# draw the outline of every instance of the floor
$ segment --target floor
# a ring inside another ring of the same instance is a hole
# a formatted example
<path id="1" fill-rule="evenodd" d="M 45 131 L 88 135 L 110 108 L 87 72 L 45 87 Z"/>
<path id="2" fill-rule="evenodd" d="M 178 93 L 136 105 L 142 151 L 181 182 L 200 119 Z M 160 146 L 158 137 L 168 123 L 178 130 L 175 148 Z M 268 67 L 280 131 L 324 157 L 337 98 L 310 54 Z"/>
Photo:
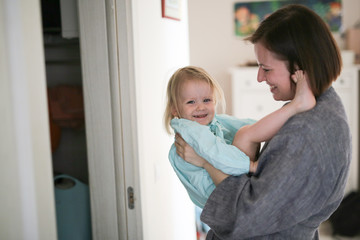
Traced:
<path id="1" fill-rule="evenodd" d="M 332 236 L 332 231 L 331 226 L 329 222 L 325 222 L 319 227 L 320 240 L 360 240 L 360 236 L 349 238 L 351 237 L 337 236 Z M 202 232 L 198 232 L 197 239 L 198 240 L 204 240 L 206 236 L 206 234 Z"/>
<path id="2" fill-rule="evenodd" d="M 360 240 L 360 236 L 354 237 L 335 236 L 332 236 L 332 232 L 331 225 L 329 222 L 325 222 L 320 226 L 319 230 L 320 240 Z"/>

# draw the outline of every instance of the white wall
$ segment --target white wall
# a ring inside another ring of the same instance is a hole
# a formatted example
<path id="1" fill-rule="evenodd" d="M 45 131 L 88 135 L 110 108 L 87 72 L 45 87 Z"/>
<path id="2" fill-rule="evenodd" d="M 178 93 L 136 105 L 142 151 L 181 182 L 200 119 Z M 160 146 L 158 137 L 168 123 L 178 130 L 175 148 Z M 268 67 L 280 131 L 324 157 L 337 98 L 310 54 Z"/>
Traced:
<path id="1" fill-rule="evenodd" d="M 136 97 L 137 105 L 139 150 L 141 195 L 143 222 L 144 240 L 172 239 L 195 239 L 195 217 L 194 208 L 169 163 L 167 155 L 174 138 L 166 134 L 163 125 L 163 112 L 165 107 L 166 85 L 171 74 L 178 68 L 189 64 L 189 50 L 187 8 L 187 0 L 182 0 L 182 18 L 180 22 L 161 17 L 161 0 L 138 0 L 133 2 L 134 41 L 135 61 Z"/>
<path id="2" fill-rule="evenodd" d="M 56 239 L 55 213 L 50 148 L 44 65 L 39 1 L 35 0 L 26 1 L 0 0 L 0 101 L 0 107 L 2 119 L 0 129 L 0 187 L 1 191 L 0 198 L 0 239 Z"/>
<path id="3" fill-rule="evenodd" d="M 239 2 L 249 2 L 249 0 L 197 0 L 195 1 L 189 1 L 188 5 L 189 11 L 189 26 L 190 48 L 190 64 L 200 66 L 207 70 L 209 73 L 219 81 L 224 90 L 227 104 L 227 113 L 231 114 L 232 105 L 231 86 L 229 68 L 245 63 L 250 60 L 255 60 L 252 45 L 244 42 L 243 39 L 234 35 L 233 18 L 233 13 L 234 3 Z M 360 19 L 359 15 L 360 9 L 360 1 L 356 0 L 343 0 L 343 21 L 345 28 L 351 27 L 356 21 Z M 341 41 L 339 35 L 336 36 L 341 47 L 344 45 Z"/>

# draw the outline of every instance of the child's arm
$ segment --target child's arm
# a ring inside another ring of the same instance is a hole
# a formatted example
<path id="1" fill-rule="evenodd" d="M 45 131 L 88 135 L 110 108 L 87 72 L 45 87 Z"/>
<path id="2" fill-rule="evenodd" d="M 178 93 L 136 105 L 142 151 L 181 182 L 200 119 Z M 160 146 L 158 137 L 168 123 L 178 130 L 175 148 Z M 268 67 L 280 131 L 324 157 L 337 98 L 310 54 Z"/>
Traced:
<path id="1" fill-rule="evenodd" d="M 306 111 L 311 109 L 315 106 L 316 102 L 315 98 L 310 88 L 307 83 L 306 77 L 300 69 L 291 76 L 293 80 L 296 84 L 296 91 L 294 99 L 288 104 L 264 117 L 254 124 L 245 126 L 239 129 L 234 138 L 233 145 L 237 147 L 250 157 L 250 159 L 254 161 L 259 148 L 261 142 L 266 141 L 270 139 L 276 134 L 289 118 L 293 116 L 298 113 Z"/>
<path id="2" fill-rule="evenodd" d="M 212 166 L 211 164 L 206 161 L 205 161 L 203 165 L 202 166 L 209 174 L 211 178 L 216 186 L 229 176 L 230 175 L 226 174 Z M 254 174 L 257 168 L 258 162 L 250 161 L 250 165 L 249 172 Z"/>

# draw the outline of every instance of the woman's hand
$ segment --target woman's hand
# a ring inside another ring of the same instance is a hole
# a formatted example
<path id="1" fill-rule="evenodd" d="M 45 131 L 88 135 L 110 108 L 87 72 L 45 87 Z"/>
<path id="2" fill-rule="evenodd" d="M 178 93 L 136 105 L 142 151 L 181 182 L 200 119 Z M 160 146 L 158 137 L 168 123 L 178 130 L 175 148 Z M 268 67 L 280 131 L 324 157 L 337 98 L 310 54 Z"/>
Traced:
<path id="1" fill-rule="evenodd" d="M 187 162 L 194 165 L 205 169 L 209 174 L 213 181 L 216 186 L 229 176 L 229 175 L 226 174 L 219 170 L 214 167 L 203 158 L 198 155 L 191 146 L 186 143 L 182 137 L 178 134 L 176 134 L 175 137 L 175 142 L 176 150 L 177 154 Z"/>
<path id="2" fill-rule="evenodd" d="M 258 161 L 253 162 L 255 161 L 250 161 L 250 167 L 249 172 L 251 173 L 255 173 L 257 169 L 258 163 Z"/>
<path id="3" fill-rule="evenodd" d="M 203 168 L 204 166 L 207 162 L 204 158 L 200 157 L 189 144 L 187 144 L 181 136 L 177 133 L 175 136 L 175 139 L 176 153 L 187 162 L 196 166 L 201 167 Z"/>

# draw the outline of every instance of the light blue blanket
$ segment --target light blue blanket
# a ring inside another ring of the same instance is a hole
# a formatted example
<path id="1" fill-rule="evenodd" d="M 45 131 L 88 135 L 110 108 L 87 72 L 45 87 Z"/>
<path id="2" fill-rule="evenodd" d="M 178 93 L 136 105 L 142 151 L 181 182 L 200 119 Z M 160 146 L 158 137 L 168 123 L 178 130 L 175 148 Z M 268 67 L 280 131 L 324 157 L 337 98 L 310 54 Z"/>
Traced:
<path id="1" fill-rule="evenodd" d="M 213 120 L 209 125 L 205 126 L 193 121 L 182 119 L 175 119 L 171 120 L 171 125 L 175 132 L 179 133 L 188 144 L 193 147 L 196 152 L 216 168 L 227 174 L 237 176 L 249 172 L 250 158 L 236 147 L 231 145 L 234 137 L 238 129 L 245 125 L 254 123 L 256 121 L 249 119 L 238 119 L 228 115 L 223 114 L 221 115 L 216 115 Z M 176 149 L 173 143 L 169 153 L 169 159 L 171 164 L 177 175 L 186 189 L 193 203 L 202 208 L 215 187 L 215 186 L 210 176 L 205 169 L 190 164 L 183 160 L 180 156 L 176 154 Z"/>

